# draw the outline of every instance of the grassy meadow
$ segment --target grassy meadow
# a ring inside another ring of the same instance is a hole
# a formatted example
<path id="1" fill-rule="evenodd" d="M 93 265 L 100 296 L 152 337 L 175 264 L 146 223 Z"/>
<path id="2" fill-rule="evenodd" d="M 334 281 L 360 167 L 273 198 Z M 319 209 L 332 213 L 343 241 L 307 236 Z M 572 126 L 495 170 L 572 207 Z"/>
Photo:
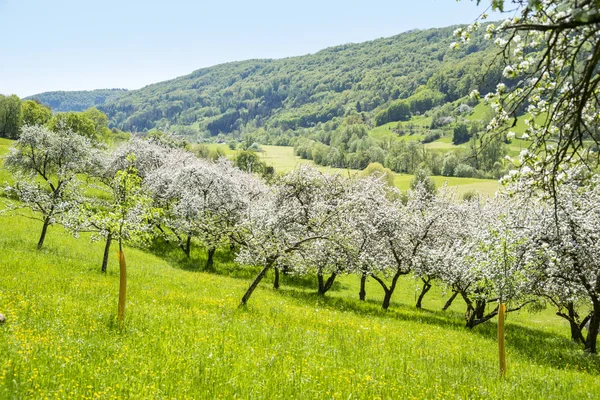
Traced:
<path id="1" fill-rule="evenodd" d="M 37 221 L 6 215 L 0 221 L 0 311 L 6 315 L 8 322 L 0 326 L 0 398 L 301 398 L 365 399 L 430 398 L 597 398 L 600 391 L 600 363 L 598 357 L 587 356 L 568 340 L 568 327 L 549 310 L 534 315 L 524 312 L 507 315 L 508 376 L 504 379 L 497 378 L 496 324 L 492 322 L 469 331 L 463 327 L 464 303 L 458 301 L 446 312 L 439 311 L 446 297 L 438 286 L 425 298 L 423 310 L 414 309 L 417 282 L 407 277 L 401 284 L 388 311 L 380 310 L 381 290 L 374 281 L 367 284 L 367 302 L 358 302 L 358 277 L 344 276 L 324 298 L 317 296 L 315 278 L 283 277 L 281 290 L 272 289 L 268 278 L 259 288 L 246 309 L 237 309 L 238 302 L 256 270 L 235 265 L 226 250 L 217 252 L 217 273 L 203 273 L 204 250 L 196 246 L 189 261 L 171 244 L 157 243 L 146 250 L 126 248 L 129 277 L 127 313 L 124 327 L 115 323 L 118 288 L 118 269 L 116 255 L 111 258 L 107 275 L 99 273 L 103 243 L 90 244 L 85 236 L 75 240 L 56 226 L 50 229 L 45 248 L 37 252 L 35 245 L 40 226 Z"/>
<path id="2" fill-rule="evenodd" d="M 587 355 L 569 340 L 568 326 L 549 309 L 533 314 L 526 311 L 508 314 L 506 330 L 508 373 L 504 379 L 498 378 L 496 329 L 495 320 L 471 330 L 464 328 L 464 302 L 457 300 L 447 312 L 439 311 L 449 295 L 436 285 L 425 298 L 423 311 L 414 306 L 420 283 L 409 276 L 402 280 L 387 311 L 381 310 L 382 290 L 374 280 L 367 283 L 367 302 L 358 301 L 359 279 L 355 276 L 342 276 L 325 297 L 316 295 L 316 278 L 283 276 L 281 289 L 272 289 L 272 276 L 263 281 L 245 309 L 238 309 L 238 302 L 258 269 L 236 265 L 228 249 L 218 249 L 215 272 L 202 271 L 207 252 L 195 243 L 190 260 L 172 243 L 154 242 L 147 249 L 125 248 L 129 280 L 126 319 L 122 326 L 115 322 L 119 282 L 116 248 L 112 250 L 107 275 L 100 272 L 103 243 L 90 243 L 87 234 L 75 239 L 58 226 L 51 226 L 43 250 L 35 250 L 42 223 L 11 214 L 0 215 L 0 310 L 8 321 L 0 326 L 0 399 L 16 399 L 219 398 L 380 399 L 421 398 L 594 399 L 600 392 L 600 358 Z M 11 176 L 0 167 L 0 179 L 7 180 Z M 0 154 L 11 142 L 0 140 Z"/>
<path id="3" fill-rule="evenodd" d="M 293 147 L 273 146 L 263 145 L 261 147 L 262 151 L 258 153 L 261 159 L 275 168 L 276 172 L 286 172 L 291 170 L 299 164 L 307 163 L 312 164 L 312 160 L 305 160 L 295 155 Z M 436 176 L 431 177 L 439 188 L 445 184 L 454 189 L 459 194 L 471 191 L 475 191 L 485 195 L 493 196 L 500 186 L 496 180 L 437 176 Z M 414 175 L 396 173 L 394 181 L 395 185 L 402 190 L 407 190 Z M 226 144 L 208 144 L 207 147 L 212 150 L 221 149 L 226 156 L 233 156 L 236 152 L 231 150 Z M 359 170 L 334 168 L 319 166 L 319 170 L 352 175 L 358 172 Z"/>

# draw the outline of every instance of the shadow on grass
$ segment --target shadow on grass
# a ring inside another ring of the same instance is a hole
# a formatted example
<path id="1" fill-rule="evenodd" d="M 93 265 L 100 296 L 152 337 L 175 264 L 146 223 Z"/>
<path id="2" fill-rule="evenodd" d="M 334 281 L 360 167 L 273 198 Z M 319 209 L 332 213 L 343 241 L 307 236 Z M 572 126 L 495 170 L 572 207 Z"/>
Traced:
<path id="1" fill-rule="evenodd" d="M 435 311 L 424 309 L 418 309 L 411 305 L 394 303 L 388 310 L 383 310 L 379 301 L 371 300 L 361 301 L 353 299 L 318 295 L 316 275 L 297 276 L 281 273 L 279 295 L 292 299 L 299 304 L 324 307 L 334 310 L 347 311 L 361 315 L 415 322 L 457 330 L 466 330 L 463 313 L 451 311 Z M 509 350 L 536 363 L 555 368 L 583 371 L 600 376 L 600 357 L 583 353 L 582 346 L 570 341 L 567 337 L 508 322 L 506 329 L 507 346 Z M 150 246 L 150 252 L 177 268 L 189 271 L 208 272 L 250 282 L 260 272 L 260 267 L 240 266 L 235 263 L 233 254 L 229 248 L 218 248 L 214 257 L 214 268 L 209 271 L 205 270 L 207 255 L 206 249 L 196 245 L 192 247 L 191 257 L 187 258 L 177 244 L 159 239 Z M 493 320 L 472 329 L 470 333 L 495 341 L 497 336 L 497 325 Z M 272 285 L 274 274 L 271 270 L 263 281 L 265 285 Z M 344 285 L 336 281 L 330 291 L 336 291 L 343 289 Z"/>
<path id="2" fill-rule="evenodd" d="M 348 311 L 360 315 L 372 317 L 401 320 L 439 326 L 448 329 L 466 331 L 493 341 L 497 339 L 497 323 L 490 321 L 469 330 L 465 327 L 464 314 L 452 311 L 435 311 L 415 308 L 414 306 L 402 304 L 394 304 L 387 310 L 382 310 L 380 302 L 372 300 L 362 301 L 337 297 L 328 297 L 288 287 L 278 290 L 281 296 L 294 299 L 297 304 L 313 306 L 317 303 L 321 307 L 333 310 Z M 580 371 L 600 376 L 600 357 L 596 355 L 590 355 L 583 352 L 583 346 L 574 343 L 566 337 L 514 323 L 509 322 L 506 327 L 507 350 L 514 353 L 535 363 L 555 368 Z"/>
<path id="3" fill-rule="evenodd" d="M 263 267 L 257 266 L 240 266 L 235 261 L 235 254 L 227 247 L 221 247 L 216 250 L 213 261 L 214 261 L 212 269 L 206 269 L 206 263 L 208 256 L 207 249 L 193 242 L 189 259 L 175 241 L 168 242 L 161 238 L 157 238 L 151 244 L 147 250 L 154 255 L 162 259 L 173 267 L 184 270 L 194 272 L 204 272 L 232 278 L 246 280 L 249 284 L 256 276 Z M 280 272 L 280 285 L 307 289 L 317 291 L 318 284 L 316 276 L 312 275 L 304 275 L 304 276 L 288 274 Z M 336 280 L 329 290 L 333 292 L 344 289 L 344 285 Z M 274 272 L 270 270 L 263 282 L 272 284 L 274 277 Z"/>

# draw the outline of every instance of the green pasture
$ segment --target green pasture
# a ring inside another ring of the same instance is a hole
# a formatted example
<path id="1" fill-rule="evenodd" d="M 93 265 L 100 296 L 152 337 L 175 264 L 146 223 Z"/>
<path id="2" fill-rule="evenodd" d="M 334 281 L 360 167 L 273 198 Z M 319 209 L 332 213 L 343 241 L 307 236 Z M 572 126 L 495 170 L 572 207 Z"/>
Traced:
<path id="1" fill-rule="evenodd" d="M 598 357 L 586 355 L 568 339 L 568 328 L 550 309 L 534 314 L 523 311 L 507 316 L 508 375 L 503 379 L 498 377 L 495 321 L 471 330 L 464 328 L 464 303 L 457 300 L 446 313 L 439 310 L 449 295 L 438 285 L 425 298 L 423 311 L 413 307 L 420 283 L 408 276 L 401 282 L 388 312 L 380 309 L 382 291 L 373 280 L 367 283 L 367 302 L 358 301 L 358 276 L 343 276 L 323 298 L 315 294 L 316 278 L 284 276 L 280 290 L 272 289 L 269 277 L 259 286 L 246 309 L 238 309 L 239 300 L 257 269 L 237 266 L 226 248 L 217 252 L 216 271 L 208 274 L 198 267 L 204 263 L 205 251 L 195 244 L 189 261 L 173 244 L 155 242 L 149 249 L 125 248 L 129 281 L 126 321 L 122 327 L 115 320 L 119 282 L 116 252 L 112 252 L 107 275 L 100 273 L 103 243 L 90 243 L 85 235 L 76 240 L 57 227 L 51 227 L 44 249 L 37 251 L 35 245 L 41 224 L 23 217 L 5 216 L 0 219 L 0 310 L 8 319 L 0 328 L 0 399 L 33 398 L 37 399 L 198 398 L 398 399 L 402 398 L 593 399 L 600 393 L 600 363 Z"/>

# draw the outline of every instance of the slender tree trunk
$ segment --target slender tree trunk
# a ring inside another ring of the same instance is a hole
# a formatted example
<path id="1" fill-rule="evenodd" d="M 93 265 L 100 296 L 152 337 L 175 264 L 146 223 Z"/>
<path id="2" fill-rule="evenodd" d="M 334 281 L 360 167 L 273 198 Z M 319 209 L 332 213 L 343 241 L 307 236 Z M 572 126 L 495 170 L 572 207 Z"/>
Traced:
<path id="1" fill-rule="evenodd" d="M 325 286 L 324 282 L 324 278 L 322 272 L 318 271 L 320 272 L 317 272 L 318 288 L 318 294 L 323 295 L 324 293 L 324 286 Z"/>
<path id="2" fill-rule="evenodd" d="M 586 339 L 585 344 L 585 351 L 593 354 L 597 354 L 597 338 L 600 328 L 600 302 L 594 302 L 593 314 L 589 322 L 588 330 Z"/>
<path id="3" fill-rule="evenodd" d="M 366 297 L 366 282 L 367 276 L 364 272 L 361 277 L 360 290 L 359 294 L 359 298 L 361 301 L 365 301 Z"/>
<path id="4" fill-rule="evenodd" d="M 337 273 L 335 272 L 331 274 L 331 275 L 328 279 L 325 284 L 325 292 L 326 292 L 331 289 L 335 280 L 337 276 Z"/>
<path id="5" fill-rule="evenodd" d="M 208 249 L 207 256 L 207 260 L 205 266 L 205 270 L 210 271 L 214 270 L 213 269 L 214 260 L 214 256 L 216 249 L 217 248 L 211 247 Z"/>
<path id="6" fill-rule="evenodd" d="M 375 279 L 382 287 L 384 291 L 384 298 L 382 304 L 382 309 L 388 309 L 390 304 L 392 295 L 395 289 L 398 280 L 401 275 L 405 275 L 407 272 L 402 271 L 398 270 L 392 279 L 391 285 L 388 288 L 384 281 L 380 278 L 375 275 L 372 275 L 373 279 Z"/>
<path id="7" fill-rule="evenodd" d="M 333 272 L 330 277 L 329 277 L 326 282 L 322 273 L 318 273 L 317 275 L 318 277 L 318 281 L 319 285 L 318 294 L 323 296 L 332 286 L 334 282 L 337 275 L 337 273 Z"/>
<path id="8" fill-rule="evenodd" d="M 48 216 L 44 218 L 42 231 L 38 242 L 37 247 L 38 250 L 41 249 L 45 240 L 46 235 L 48 227 L 50 224 L 50 217 Z"/>
<path id="9" fill-rule="evenodd" d="M 279 281 L 280 279 L 280 277 L 279 268 L 275 267 L 277 268 L 274 268 L 274 277 L 273 288 L 275 289 L 279 289 L 280 285 Z"/>
<path id="10" fill-rule="evenodd" d="M 574 306 L 573 302 L 569 302 L 566 307 L 568 311 L 568 316 L 569 316 L 568 320 L 570 325 L 571 335 L 571 339 L 576 343 L 584 343 L 585 341 L 580 327 L 577 321 L 579 318 Z"/>
<path id="11" fill-rule="evenodd" d="M 384 297 L 382 305 L 382 307 L 385 311 L 386 310 L 388 309 L 390 304 L 392 295 L 393 293 L 392 291 L 388 289 L 384 289 Z"/>
<path id="12" fill-rule="evenodd" d="M 107 272 L 107 267 L 109 255 L 109 251 L 111 246 L 112 239 L 112 235 L 109 233 L 106 238 L 105 246 L 102 265 L 101 270 L 102 274 Z"/>
<path id="13" fill-rule="evenodd" d="M 120 276 L 120 287 L 119 291 L 118 314 L 118 320 L 123 323 L 125 313 L 127 282 L 126 265 L 124 253 L 123 254 L 121 239 L 119 239 L 119 254 Z"/>
<path id="14" fill-rule="evenodd" d="M 267 262 L 263 268 L 255 278 L 251 284 L 242 298 L 239 306 L 245 306 L 247 303 L 253 292 L 264 277 L 269 269 L 272 267 L 275 260 L 267 260 Z"/>
<path id="15" fill-rule="evenodd" d="M 444 311 L 448 309 L 451 305 L 455 299 L 457 297 L 458 293 L 457 291 L 454 291 L 450 298 L 447 301 L 442 309 Z"/>
<path id="16" fill-rule="evenodd" d="M 430 278 L 426 280 L 422 278 L 423 284 L 424 282 L 423 287 L 419 296 L 416 304 L 416 308 L 422 308 L 422 301 L 426 293 L 430 290 L 432 286 L 429 282 L 430 282 L 431 278 Z"/>
<path id="17" fill-rule="evenodd" d="M 190 258 L 191 250 L 191 235 L 188 235 L 187 237 L 186 244 L 184 250 L 184 252 L 187 258 Z"/>

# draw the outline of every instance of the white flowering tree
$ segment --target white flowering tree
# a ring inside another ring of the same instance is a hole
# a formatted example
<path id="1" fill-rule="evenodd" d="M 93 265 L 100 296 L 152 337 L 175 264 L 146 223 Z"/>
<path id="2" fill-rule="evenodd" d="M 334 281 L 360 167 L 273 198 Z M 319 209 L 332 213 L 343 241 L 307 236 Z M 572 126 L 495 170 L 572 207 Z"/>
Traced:
<path id="1" fill-rule="evenodd" d="M 5 188 L 9 195 L 15 197 L 20 200 L 20 204 L 10 203 L 8 209 L 16 209 L 23 207 L 29 208 L 33 213 L 26 216 L 42 221 L 42 230 L 37 244 L 38 250 L 42 248 L 49 226 L 59 221 L 63 214 L 79 204 L 83 200 L 77 174 L 91 172 L 96 166 L 96 153 L 89 140 L 82 136 L 69 131 L 63 131 L 53 132 L 42 126 L 23 126 L 21 134 L 5 161 L 4 166 L 15 173 L 15 183 Z"/>
<path id="2" fill-rule="evenodd" d="M 347 193 L 348 200 L 345 205 L 348 218 L 347 238 L 345 242 L 345 251 L 350 255 L 348 268 L 351 272 L 360 276 L 360 284 L 359 299 L 364 301 L 366 297 L 366 281 L 374 270 L 384 270 L 391 266 L 385 243 L 380 239 L 378 230 L 379 224 L 383 222 L 390 206 L 390 202 L 401 197 L 399 190 L 389 186 L 385 177 L 376 175 L 361 178 L 352 182 Z"/>
<path id="3" fill-rule="evenodd" d="M 432 287 L 434 280 L 439 279 L 438 262 L 438 258 L 448 246 L 448 242 L 452 242 L 458 238 L 462 232 L 463 228 L 463 214 L 458 204 L 455 193 L 447 187 L 445 185 L 438 194 L 424 199 L 426 201 L 425 206 L 431 215 L 443 215 L 443 217 L 438 219 L 435 223 L 434 229 L 422 237 L 422 241 L 414 255 L 413 260 L 413 272 L 416 278 L 420 280 L 422 284 L 416 303 L 416 308 L 422 308 L 422 304 L 424 297 Z"/>
<path id="4" fill-rule="evenodd" d="M 344 221 L 346 217 L 342 204 L 345 198 L 346 180 L 337 175 L 326 174 L 309 165 L 302 165 L 275 180 L 269 192 L 255 198 L 246 212 L 246 217 L 232 237 L 242 246 L 237 258 L 238 263 L 250 265 L 261 265 L 262 268 L 242 298 L 241 304 L 245 305 L 260 282 L 269 270 L 279 265 L 289 265 L 303 254 L 305 259 L 315 248 L 310 244 L 318 240 L 324 245 L 328 243 L 343 243 L 345 236 Z"/>
<path id="5" fill-rule="evenodd" d="M 498 25 L 488 24 L 486 37 L 495 42 L 499 49 L 498 56 L 505 63 L 504 76 L 507 80 L 507 85 L 499 84 L 496 92 L 488 94 L 486 98 L 495 109 L 496 115 L 488 127 L 490 132 L 507 132 L 515 125 L 518 118 L 525 118 L 527 128 L 524 136 L 531 140 L 531 152 L 545 155 L 536 163 L 536 169 L 548 173 L 550 178 L 549 183 L 555 185 L 554 179 L 560 164 L 566 160 L 589 160 L 598 161 L 598 152 L 590 153 L 585 141 L 591 141 L 597 146 L 600 141 L 600 99 L 597 92 L 600 87 L 600 6 L 596 0 L 543 0 L 529 1 L 519 0 L 510 2 L 512 16 Z M 467 42 L 472 31 L 481 27 L 478 22 L 468 27 L 455 31 L 461 42 Z M 503 10 L 507 2 L 503 0 L 493 0 L 492 8 Z M 524 110 L 528 113 L 527 117 L 519 117 Z"/>
<path id="6" fill-rule="evenodd" d="M 377 215 L 372 216 L 372 222 L 376 228 L 376 236 L 379 242 L 376 248 L 380 255 L 372 266 L 369 275 L 380 284 L 384 291 L 384 296 L 382 308 L 387 309 L 397 285 L 399 278 L 412 272 L 416 266 L 426 261 L 426 254 L 433 245 L 444 236 L 450 213 L 446 203 L 422 185 L 418 185 L 414 190 L 409 190 L 405 196 L 391 199 L 384 205 L 377 210 Z"/>
<path id="7" fill-rule="evenodd" d="M 198 159 L 189 160 L 184 156 L 179 156 L 176 162 L 169 162 L 148 175 L 146 182 L 158 203 L 164 206 L 165 213 L 160 222 L 172 232 L 180 242 L 180 246 L 189 258 L 191 238 L 196 238 L 208 248 L 208 254 L 205 269 L 211 269 L 216 248 L 220 245 L 229 241 L 244 215 L 251 197 L 259 184 L 257 178 L 234 167 L 230 161 L 223 159 L 214 162 Z M 188 240 L 183 243 L 184 236 Z"/>
<path id="8" fill-rule="evenodd" d="M 455 225 L 453 232 L 432 258 L 432 269 L 440 280 L 463 298 L 467 306 L 465 317 L 467 327 L 472 328 L 493 318 L 498 314 L 499 304 L 509 303 L 508 312 L 516 311 L 535 300 L 528 290 L 531 279 L 532 261 L 529 254 L 530 246 L 529 231 L 525 229 L 530 212 L 528 208 L 518 204 L 515 199 L 497 198 L 485 201 L 478 199 L 462 203 L 459 208 L 460 225 Z"/>
<path id="9" fill-rule="evenodd" d="M 105 244 L 101 268 L 102 273 L 106 273 L 107 269 L 109 253 L 113 240 L 118 240 L 120 249 L 122 240 L 139 244 L 146 243 L 150 238 L 156 220 L 160 218 L 161 210 L 156 207 L 135 165 L 143 165 L 134 154 L 136 148 L 125 145 L 129 153 L 125 152 L 120 148 L 112 152 L 107 152 L 102 155 L 101 166 L 90 173 L 87 182 L 87 187 L 93 195 L 86 198 L 64 214 L 61 220 L 64 226 L 76 236 L 83 232 L 89 232 L 91 241 L 104 240 Z M 122 169 L 115 169 L 118 165 Z"/>
<path id="10" fill-rule="evenodd" d="M 128 142 L 116 149 L 111 155 L 101 179 L 109 182 L 117 172 L 129 166 L 128 155 L 135 154 L 134 166 L 153 197 L 155 208 L 163 209 L 164 213 L 153 221 L 154 225 L 165 239 L 169 242 L 174 236 L 177 243 L 184 253 L 189 257 L 191 244 L 191 236 L 181 236 L 179 232 L 170 230 L 165 224 L 170 209 L 171 201 L 167 194 L 171 188 L 173 178 L 180 169 L 197 161 L 196 157 L 191 153 L 172 146 L 159 140 L 144 140 L 133 138 Z"/>
<path id="11" fill-rule="evenodd" d="M 536 246 L 533 251 L 536 261 L 535 280 L 531 290 L 547 299 L 557 307 L 557 314 L 569 321 L 572 339 L 576 341 L 583 341 L 587 352 L 597 353 L 597 339 L 600 322 L 600 176 L 589 173 L 584 166 L 561 169 L 556 178 L 558 183 L 554 194 L 537 190 L 531 192 L 544 204 L 531 230 Z M 520 176 L 518 184 L 532 186 L 528 181 L 532 179 L 538 181 L 545 175 L 531 171 Z M 583 327 L 587 325 L 587 335 L 584 340 Z"/>

